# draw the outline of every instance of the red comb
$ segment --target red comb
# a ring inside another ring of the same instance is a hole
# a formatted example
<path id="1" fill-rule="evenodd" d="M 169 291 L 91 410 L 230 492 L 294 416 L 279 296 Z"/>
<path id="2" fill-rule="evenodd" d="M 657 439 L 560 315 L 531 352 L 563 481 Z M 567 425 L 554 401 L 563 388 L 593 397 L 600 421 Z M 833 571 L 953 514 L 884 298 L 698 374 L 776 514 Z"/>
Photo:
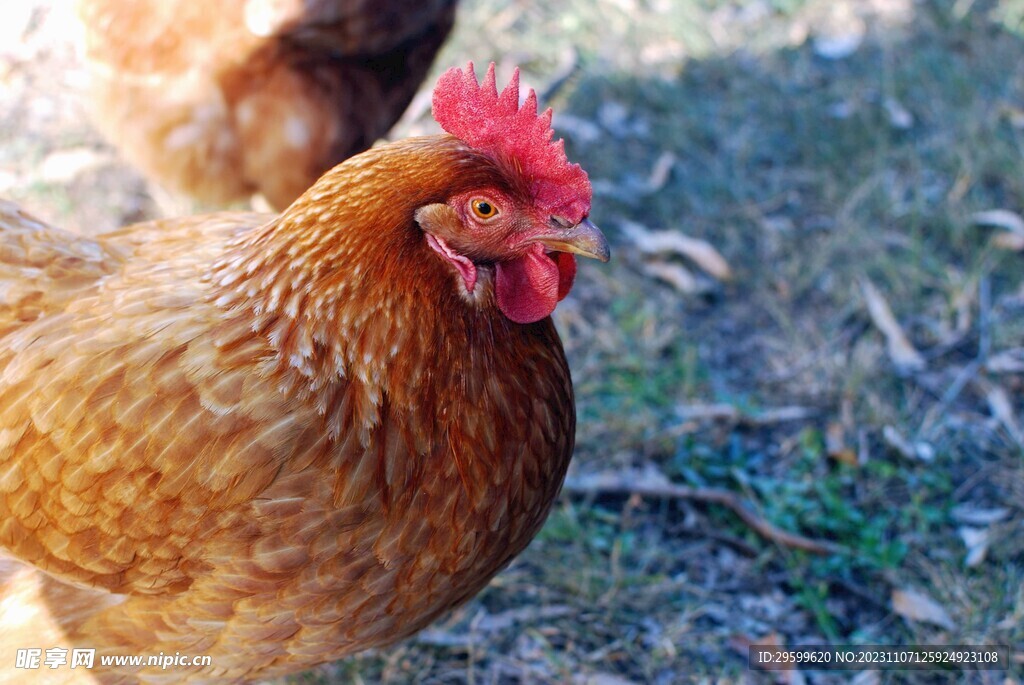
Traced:
<path id="1" fill-rule="evenodd" d="M 440 76 L 433 93 L 433 115 L 444 130 L 471 146 L 514 164 L 529 181 L 537 204 L 550 214 L 577 224 L 589 213 L 592 191 L 586 172 L 577 164 L 570 163 L 566 158 L 563 139 L 552 143 L 551 108 L 538 116 L 536 95 L 531 88 L 523 106 L 519 108 L 519 69 L 515 70 L 509 84 L 498 94 L 495 82 L 495 64 L 491 63 L 482 84 L 478 84 L 472 61 L 464 71 L 454 67 Z"/>

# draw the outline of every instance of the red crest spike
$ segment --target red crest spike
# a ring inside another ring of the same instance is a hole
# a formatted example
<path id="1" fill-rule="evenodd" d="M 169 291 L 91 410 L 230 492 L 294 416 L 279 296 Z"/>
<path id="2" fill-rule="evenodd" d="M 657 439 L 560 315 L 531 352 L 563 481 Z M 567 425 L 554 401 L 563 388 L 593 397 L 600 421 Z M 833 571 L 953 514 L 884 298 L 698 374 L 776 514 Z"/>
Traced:
<path id="1" fill-rule="evenodd" d="M 550 126 L 552 114 L 550 107 L 538 116 L 536 93 L 530 90 L 522 107 L 519 106 L 519 69 L 515 70 L 507 86 L 498 94 L 495 79 L 495 64 L 491 62 L 482 83 L 478 83 L 472 62 L 463 70 L 452 68 L 439 78 L 433 93 L 433 115 L 443 129 L 469 145 L 519 169 L 529 182 L 537 204 L 550 214 L 576 224 L 589 214 L 592 191 L 586 172 L 578 165 L 569 162 L 564 151 L 564 140 L 552 141 L 554 133 Z"/>

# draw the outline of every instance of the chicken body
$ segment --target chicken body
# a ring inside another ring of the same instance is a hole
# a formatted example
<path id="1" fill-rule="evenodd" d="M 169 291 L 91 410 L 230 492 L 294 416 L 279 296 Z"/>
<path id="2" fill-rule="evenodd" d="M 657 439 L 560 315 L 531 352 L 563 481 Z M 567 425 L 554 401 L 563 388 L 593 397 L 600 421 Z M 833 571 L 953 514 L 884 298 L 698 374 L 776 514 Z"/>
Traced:
<path id="1" fill-rule="evenodd" d="M 480 255 L 473 289 L 424 236 L 432 216 L 416 211 L 480 186 L 519 193 L 507 169 L 448 135 L 393 143 L 352 158 L 325 176 L 280 218 L 237 212 L 146 223 L 92 240 L 51 228 L 0 203 L 0 550 L 22 565 L 0 564 L 5 593 L 30 580 L 41 612 L 64 641 L 53 646 L 98 648 L 98 654 L 211 654 L 207 668 L 96 670 L 103 682 L 194 678 L 232 681 L 283 674 L 403 638 L 474 594 L 533 538 L 549 511 L 572 454 L 575 420 L 570 375 L 553 322 L 513 323 L 495 304 L 495 267 Z M 4 620 L 0 625 L 0 668 L 10 668 L 26 628 Z"/>
<path id="2" fill-rule="evenodd" d="M 105 136 L 147 176 L 174 191 L 187 193 L 209 203 L 223 203 L 261 193 L 280 210 L 313 184 L 322 173 L 344 159 L 367 148 L 390 129 L 411 100 L 454 22 L 455 0 L 246 0 L 242 2 L 204 2 L 200 0 L 78 0 L 91 72 L 95 119 Z"/>

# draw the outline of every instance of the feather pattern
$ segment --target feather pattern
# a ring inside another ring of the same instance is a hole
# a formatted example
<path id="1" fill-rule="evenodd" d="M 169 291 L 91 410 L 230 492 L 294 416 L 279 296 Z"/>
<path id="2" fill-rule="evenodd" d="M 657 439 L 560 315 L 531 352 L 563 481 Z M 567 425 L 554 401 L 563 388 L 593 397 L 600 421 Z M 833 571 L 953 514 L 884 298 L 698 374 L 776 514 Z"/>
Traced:
<path id="1" fill-rule="evenodd" d="M 515 188 L 503 167 L 452 136 L 405 140 L 354 157 L 327 175 L 282 216 L 230 213 L 145 223 L 91 240 L 60 231 L 0 202 L 0 551 L 19 563 L 0 567 L 0 583 L 34 588 L 43 617 L 60 632 L 62 646 L 96 647 L 100 654 L 209 653 L 213 666 L 175 673 L 175 678 L 234 681 L 279 675 L 406 637 L 474 594 L 528 543 L 543 522 L 563 479 L 573 446 L 575 421 L 570 375 L 551 319 L 515 325 L 496 308 L 490 267 L 483 263 L 479 298 L 466 301 L 449 266 L 432 252 L 412 218 L 414 209 L 478 186 Z M 105 682 L 158 681 L 167 671 L 123 668 L 101 674 Z M 17 645 L 20 636 L 0 621 L 0 646 Z"/>

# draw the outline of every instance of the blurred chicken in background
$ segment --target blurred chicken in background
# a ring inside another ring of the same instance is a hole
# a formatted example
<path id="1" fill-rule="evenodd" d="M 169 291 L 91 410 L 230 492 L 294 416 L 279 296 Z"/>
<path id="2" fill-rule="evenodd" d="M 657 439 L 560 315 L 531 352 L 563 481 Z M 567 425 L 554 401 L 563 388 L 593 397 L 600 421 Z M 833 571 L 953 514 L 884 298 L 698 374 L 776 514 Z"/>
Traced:
<path id="1" fill-rule="evenodd" d="M 189 194 L 202 202 L 222 204 L 260 193 L 276 208 L 286 207 L 331 166 L 367 148 L 390 129 L 413 97 L 454 22 L 455 0 L 251 0 L 225 3 L 196 0 L 77 0 L 85 32 L 85 51 L 90 66 L 96 123 L 110 141 L 150 178 L 171 191 Z"/>

